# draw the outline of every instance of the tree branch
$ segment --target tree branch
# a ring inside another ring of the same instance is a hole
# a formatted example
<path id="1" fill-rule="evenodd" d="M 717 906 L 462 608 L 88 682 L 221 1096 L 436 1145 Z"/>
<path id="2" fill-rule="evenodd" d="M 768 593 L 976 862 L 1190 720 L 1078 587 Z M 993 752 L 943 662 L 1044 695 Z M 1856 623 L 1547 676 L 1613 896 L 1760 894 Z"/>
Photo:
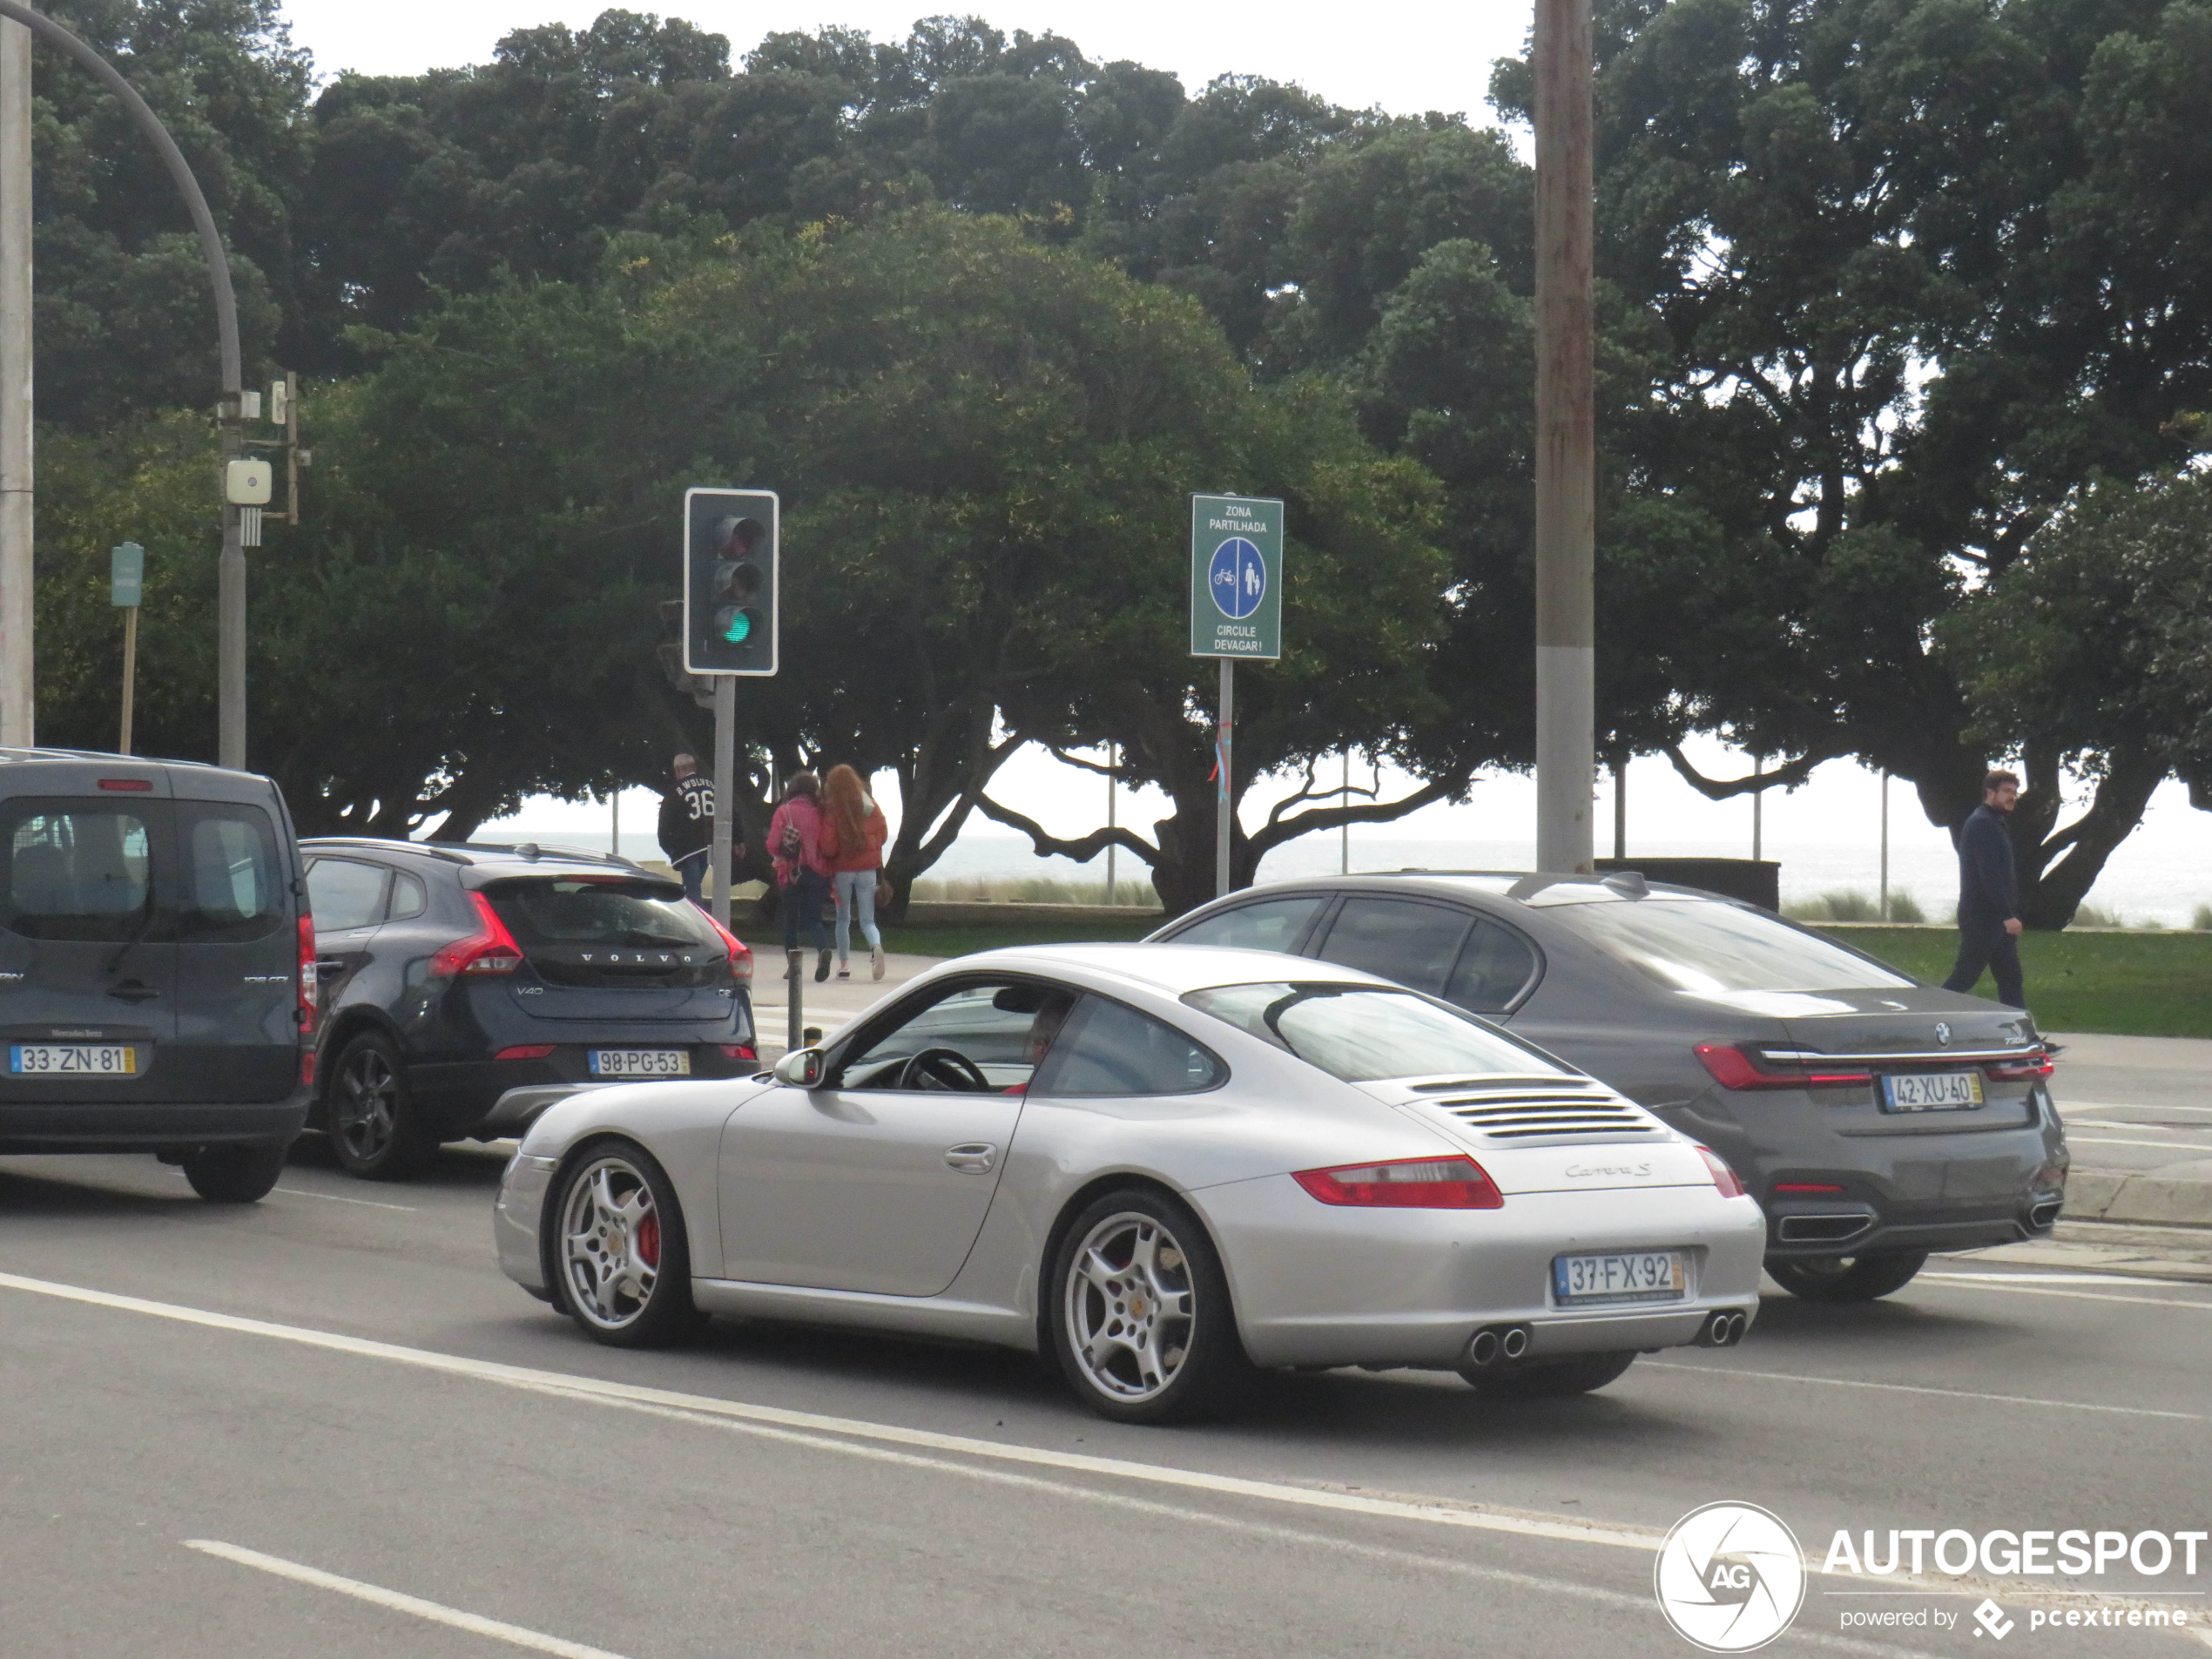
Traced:
<path id="1" fill-rule="evenodd" d="M 1817 765 L 1845 752 L 1840 745 L 1815 745 L 1804 754 L 1773 769 L 1731 780 L 1708 779 L 1689 762 L 1677 744 L 1669 743 L 1663 749 L 1679 776 L 1711 800 L 1721 800 L 1778 786 L 1788 788 L 1803 783 Z"/>
<path id="2" fill-rule="evenodd" d="M 1080 863 L 1088 861 L 1110 845 L 1128 849 L 1150 865 L 1157 864 L 1158 850 L 1123 826 L 1099 829 L 1075 840 L 1053 836 L 1030 818 L 994 801 L 987 795 L 979 795 L 975 806 L 985 816 L 1028 836 L 1038 856 L 1061 856 Z"/>
<path id="3" fill-rule="evenodd" d="M 1452 784 L 1433 780 L 1406 797 L 1393 801 L 1316 809 L 1280 822 L 1273 819 L 1246 839 L 1255 864 L 1266 852 L 1308 833 L 1355 824 L 1390 822 L 1452 794 Z"/>

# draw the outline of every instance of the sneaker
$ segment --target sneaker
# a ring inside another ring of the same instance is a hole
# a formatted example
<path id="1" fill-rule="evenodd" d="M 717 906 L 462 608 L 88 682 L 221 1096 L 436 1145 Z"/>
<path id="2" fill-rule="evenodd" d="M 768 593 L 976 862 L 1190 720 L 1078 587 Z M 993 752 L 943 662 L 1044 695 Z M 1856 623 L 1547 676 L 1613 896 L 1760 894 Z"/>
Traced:
<path id="1" fill-rule="evenodd" d="M 881 945 L 872 948 L 871 958 L 872 979 L 880 981 L 884 976 L 886 969 L 886 955 Z"/>
<path id="2" fill-rule="evenodd" d="M 836 970 L 835 978 L 840 981 L 848 981 L 850 977 L 849 964 L 844 961 L 840 961 Z"/>
<path id="3" fill-rule="evenodd" d="M 821 982 L 826 981 L 829 975 L 832 960 L 832 951 L 823 948 L 819 953 L 813 978 L 816 982 Z"/>

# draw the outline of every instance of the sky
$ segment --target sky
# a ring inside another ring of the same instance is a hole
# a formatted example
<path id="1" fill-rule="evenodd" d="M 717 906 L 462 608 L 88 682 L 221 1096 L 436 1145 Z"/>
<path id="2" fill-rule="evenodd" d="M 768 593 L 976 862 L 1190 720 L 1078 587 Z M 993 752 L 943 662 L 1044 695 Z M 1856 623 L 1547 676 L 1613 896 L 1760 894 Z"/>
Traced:
<path id="1" fill-rule="evenodd" d="M 1191 91 L 1226 71 L 1290 81 L 1339 105 L 1410 114 L 1437 109 L 1489 119 L 1484 101 L 1492 59 L 1521 51 L 1531 14 L 1526 0 L 1437 5 L 1420 0 L 1373 0 L 1355 9 L 1285 0 L 1265 8 L 1220 0 L 998 0 L 967 8 L 1005 31 L 1059 32 L 1098 62 L 1124 57 L 1177 73 Z M 583 27 L 603 7 L 516 0 L 289 0 L 285 15 L 325 78 L 349 69 L 388 75 L 485 61 L 508 30 L 556 21 Z M 1878 880 L 1881 783 L 1851 762 L 1831 762 L 1799 791 L 1770 794 L 1763 810 L 1761 852 L 1783 862 L 1785 896 L 1846 887 L 1872 893 Z M 2179 786 L 2166 786 L 2092 896 L 2129 919 L 2186 924 L 2195 904 L 2212 900 L 2212 816 L 2190 808 Z M 1534 841 L 1534 782 L 1511 774 L 1478 781 L 1467 805 L 1441 805 L 1352 837 L 1352 866 L 1416 849 L 1482 848 L 1507 859 Z M 1679 779 L 1663 758 L 1644 758 L 1630 768 L 1629 851 L 1750 854 L 1753 811 L 1747 799 L 1714 804 Z M 766 33 L 838 24 L 899 39 L 927 8 L 880 0 L 775 0 L 744 7 L 718 0 L 657 6 L 637 0 L 634 9 L 683 17 L 728 37 L 738 59 Z M 1029 752 L 1002 772 L 994 794 L 1062 833 L 1083 833 L 1103 820 L 1103 784 Z M 1893 877 L 1939 908 L 1950 900 L 1951 858 L 1946 835 L 1925 822 L 1906 786 L 1892 786 L 1889 814 Z M 536 834 L 604 838 L 609 806 L 547 799 L 529 803 L 516 821 Z M 1025 855 L 995 825 L 976 824 L 969 833 L 971 863 L 1018 865 Z M 1699 739 L 1690 752 L 1709 776 L 1736 776 L 1746 763 L 1716 739 Z M 633 789 L 623 804 L 627 833 L 650 831 L 656 797 Z M 1162 801 L 1123 796 L 1119 818 L 1147 830 Z M 1599 851 L 1610 852 L 1612 804 L 1609 782 L 1597 792 Z M 1247 802 L 1247 824 L 1258 824 L 1276 792 L 1262 791 Z M 1320 838 L 1309 838 L 1302 859 L 1324 856 Z M 887 777 L 877 785 L 895 811 L 895 793 Z"/>
<path id="2" fill-rule="evenodd" d="M 1190 91 L 1224 72 L 1251 74 L 1295 83 L 1339 105 L 1409 114 L 1440 109 L 1483 118 L 1491 60 L 1519 52 L 1531 17 L 1530 4 L 1479 0 L 1445 6 L 1418 0 L 1375 0 L 1354 9 L 1291 0 L 1262 7 L 1222 0 L 1009 0 L 937 7 L 877 0 L 774 0 L 743 6 L 723 0 L 632 1 L 629 9 L 680 17 L 728 37 L 738 59 L 766 34 L 836 25 L 861 28 L 877 39 L 903 38 L 915 18 L 937 11 L 977 15 L 1003 31 L 1058 32 L 1097 62 L 1127 58 L 1177 73 Z M 388 75 L 488 61 L 498 39 L 513 29 L 556 22 L 583 27 L 606 7 L 544 0 L 288 0 L 284 8 L 296 44 L 308 49 L 324 76 L 350 70 Z"/>

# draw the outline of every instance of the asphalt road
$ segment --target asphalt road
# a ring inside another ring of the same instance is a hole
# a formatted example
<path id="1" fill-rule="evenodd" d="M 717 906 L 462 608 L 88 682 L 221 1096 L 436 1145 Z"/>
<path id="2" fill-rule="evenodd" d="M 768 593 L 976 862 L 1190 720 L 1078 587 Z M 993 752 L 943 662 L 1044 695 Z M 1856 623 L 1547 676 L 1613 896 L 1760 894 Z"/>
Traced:
<path id="1" fill-rule="evenodd" d="M 1722 1499 L 1760 1503 L 1785 1520 L 1817 1566 L 1835 1528 L 2203 1530 L 2212 1437 L 2212 1285 L 1954 1258 L 1881 1305 L 1822 1309 L 1774 1295 L 1743 1349 L 1648 1358 L 1600 1395 L 1546 1405 L 1488 1403 L 1449 1376 L 1351 1372 L 1262 1379 L 1226 1421 L 1172 1430 L 1121 1429 L 1089 1416 L 1023 1355 L 720 1320 L 688 1350 L 635 1354 L 598 1347 L 498 1275 L 488 1237 L 497 1153 L 450 1149 L 428 1179 L 400 1188 L 353 1183 L 307 1147 L 260 1206 L 215 1209 L 151 1158 L 0 1159 L 0 1649 L 10 1657 L 98 1656 L 676 1656 L 1686 1654 L 1651 1595 L 1654 1544 L 1688 1510 Z M 1814 1575 L 1804 1613 L 1774 1651 L 1987 1654 L 1969 1613 L 1990 1587 L 1941 1579 L 1869 1597 L 1885 1581 Z M 2005 1651 L 2177 1655 L 2212 1646 L 2199 1633 L 2029 1629 L 2070 1580 L 1996 1589 L 2013 1622 Z M 2107 1575 L 2081 1586 L 2203 1614 L 2211 1551 L 2194 1580 Z M 1955 1626 L 1844 1636 L 1844 1615 L 1872 1608 L 1941 1613 Z"/>

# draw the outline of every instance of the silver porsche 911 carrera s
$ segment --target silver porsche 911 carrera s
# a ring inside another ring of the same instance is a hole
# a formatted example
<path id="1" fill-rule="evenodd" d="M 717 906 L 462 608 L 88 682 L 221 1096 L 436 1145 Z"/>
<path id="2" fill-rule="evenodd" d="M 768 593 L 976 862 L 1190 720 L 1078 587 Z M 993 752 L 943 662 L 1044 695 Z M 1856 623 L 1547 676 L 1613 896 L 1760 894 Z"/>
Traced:
<path id="1" fill-rule="evenodd" d="M 1051 1353 L 1079 1396 L 1109 1418 L 1158 1422 L 1216 1406 L 1250 1366 L 1453 1369 L 1482 1391 L 1521 1396 L 1581 1393 L 1618 1378 L 1640 1351 L 1737 1341 L 1753 1317 L 1766 1228 L 1759 1209 L 1718 1157 L 1603 1085 L 1469 1014 L 1354 970 L 1271 953 L 1166 943 L 1005 949 L 948 961 L 879 1002 L 824 1048 L 799 1049 L 753 1080 L 652 1082 L 588 1089 L 551 1106 L 532 1125 L 502 1181 L 494 1224 L 503 1271 L 604 1342 L 639 1346 L 678 1339 L 707 1313 L 825 1322 L 981 1340 Z"/>

